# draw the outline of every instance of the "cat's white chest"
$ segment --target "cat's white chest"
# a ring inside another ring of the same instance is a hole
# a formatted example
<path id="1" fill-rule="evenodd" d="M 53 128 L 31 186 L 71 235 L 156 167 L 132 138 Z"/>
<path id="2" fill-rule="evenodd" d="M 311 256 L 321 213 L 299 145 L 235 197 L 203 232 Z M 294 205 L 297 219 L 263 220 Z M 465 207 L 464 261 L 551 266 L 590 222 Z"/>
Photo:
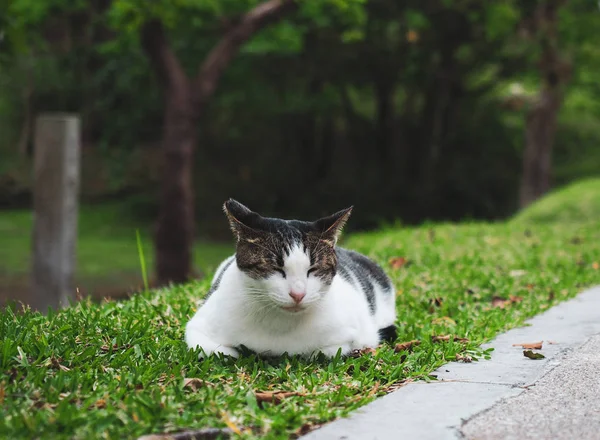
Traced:
<path id="1" fill-rule="evenodd" d="M 349 344 L 353 344 L 360 341 L 360 319 L 354 316 L 344 314 L 332 309 L 333 304 L 323 304 L 322 307 L 296 314 L 286 313 L 280 313 L 276 316 L 264 317 L 259 321 L 249 322 L 247 321 L 235 330 L 236 335 L 232 335 L 234 339 L 239 340 L 241 344 L 255 352 L 266 355 L 297 354 L 310 354 L 325 346 Z"/>

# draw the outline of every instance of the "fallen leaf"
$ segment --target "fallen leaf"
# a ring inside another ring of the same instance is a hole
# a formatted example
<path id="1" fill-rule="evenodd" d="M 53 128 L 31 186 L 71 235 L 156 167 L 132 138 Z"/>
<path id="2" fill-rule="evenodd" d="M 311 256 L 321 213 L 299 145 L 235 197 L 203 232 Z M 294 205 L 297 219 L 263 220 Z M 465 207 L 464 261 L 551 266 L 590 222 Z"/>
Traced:
<path id="1" fill-rule="evenodd" d="M 130 348 L 131 346 L 130 344 L 126 344 L 122 346 L 117 346 L 119 345 L 115 344 L 111 347 L 107 345 L 103 345 L 99 348 L 103 351 L 109 351 L 112 349 L 113 351 L 120 350 L 124 350 Z"/>
<path id="2" fill-rule="evenodd" d="M 306 423 L 299 428 L 296 432 L 296 436 L 301 436 L 305 435 L 314 430 L 322 426 L 321 424 L 316 423 L 312 423 L 308 422 L 310 423 Z"/>
<path id="3" fill-rule="evenodd" d="M 443 303 L 443 299 L 441 298 L 431 298 L 433 299 L 429 299 L 429 313 L 433 313 L 435 312 L 435 308 L 437 308 L 441 307 Z"/>
<path id="4" fill-rule="evenodd" d="M 274 392 L 268 391 L 266 392 L 255 392 L 255 396 L 259 404 L 265 402 L 277 404 L 281 403 L 283 399 L 294 396 L 300 396 L 304 394 L 296 392 L 292 392 L 276 391 Z"/>
<path id="5" fill-rule="evenodd" d="M 535 349 L 537 350 L 542 349 L 543 340 L 539 342 L 527 343 L 522 343 L 512 344 L 513 347 L 517 347 L 519 346 L 523 348 L 524 349 Z"/>
<path id="6" fill-rule="evenodd" d="M 405 265 L 409 261 L 404 257 L 394 257 L 389 260 L 389 265 L 390 263 L 391 268 L 396 270 L 399 269 Z"/>
<path id="7" fill-rule="evenodd" d="M 492 299 L 492 307 L 499 308 L 504 308 L 509 304 L 511 303 L 510 299 L 506 299 L 498 296 L 494 296 Z"/>
<path id="8" fill-rule="evenodd" d="M 96 401 L 94 405 L 97 409 L 101 409 L 106 408 L 106 402 L 104 399 L 100 399 Z"/>
<path id="9" fill-rule="evenodd" d="M 376 352 L 376 350 L 372 348 L 366 347 L 368 348 L 360 349 L 354 349 L 349 355 L 349 357 L 356 358 L 363 356 L 367 354 L 374 355 Z"/>
<path id="10" fill-rule="evenodd" d="M 360 352 L 363 355 L 367 354 L 371 355 L 375 355 L 376 354 L 376 350 L 372 348 L 368 347 L 367 348 L 361 349 Z"/>
<path id="11" fill-rule="evenodd" d="M 194 391 L 196 391 L 201 388 L 205 386 L 206 386 L 206 382 L 200 379 L 196 378 L 184 378 L 183 387 L 186 388 L 190 388 Z"/>
<path id="12" fill-rule="evenodd" d="M 397 353 L 401 351 L 406 350 L 410 351 L 414 347 L 420 345 L 421 341 L 417 340 L 412 340 L 410 341 L 396 344 L 394 350 Z"/>
<path id="13" fill-rule="evenodd" d="M 445 341 L 449 341 L 451 337 L 451 335 L 436 335 L 432 336 L 432 342 L 438 342 Z"/>
<path id="14" fill-rule="evenodd" d="M 458 353 L 456 356 L 456 360 L 460 362 L 469 363 L 473 362 L 472 361 L 472 357 L 470 355 Z"/>
<path id="15" fill-rule="evenodd" d="M 233 432 L 230 428 L 205 428 L 198 430 L 183 431 L 174 433 L 155 434 L 145 435 L 140 437 L 136 440 L 208 440 L 229 438 Z"/>
<path id="16" fill-rule="evenodd" d="M 512 303 L 518 303 L 523 301 L 523 297 L 512 295 L 509 296 L 509 301 Z"/>
<path id="17" fill-rule="evenodd" d="M 531 350 L 524 350 L 523 353 L 525 357 L 535 360 L 544 359 L 545 357 L 544 355 L 540 353 L 536 353 Z"/>
<path id="18" fill-rule="evenodd" d="M 600 264 L 597 262 L 593 262 L 592 267 L 594 270 L 598 270 L 600 268 Z"/>
<path id="19" fill-rule="evenodd" d="M 451 335 L 435 335 L 433 336 L 432 337 L 432 342 L 443 342 L 453 340 L 451 341 L 465 343 L 469 342 L 469 338 L 464 338 L 458 337 Z"/>

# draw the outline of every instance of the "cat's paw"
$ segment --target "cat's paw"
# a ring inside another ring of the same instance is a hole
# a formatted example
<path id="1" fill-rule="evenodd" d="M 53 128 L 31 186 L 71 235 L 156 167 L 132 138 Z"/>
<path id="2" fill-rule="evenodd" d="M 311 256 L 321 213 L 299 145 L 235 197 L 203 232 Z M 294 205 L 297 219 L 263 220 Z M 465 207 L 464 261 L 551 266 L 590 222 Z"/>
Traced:
<path id="1" fill-rule="evenodd" d="M 335 357 L 341 348 L 341 355 L 343 356 L 349 354 L 351 350 L 350 344 L 341 344 L 339 345 L 334 345 L 323 347 L 319 349 L 312 352 L 309 358 L 313 359 L 317 357 L 321 354 L 329 358 Z"/>
<path id="2" fill-rule="evenodd" d="M 239 352 L 235 349 L 234 348 L 221 345 L 217 347 L 214 351 L 215 354 L 219 353 L 228 356 L 235 358 L 239 358 Z"/>

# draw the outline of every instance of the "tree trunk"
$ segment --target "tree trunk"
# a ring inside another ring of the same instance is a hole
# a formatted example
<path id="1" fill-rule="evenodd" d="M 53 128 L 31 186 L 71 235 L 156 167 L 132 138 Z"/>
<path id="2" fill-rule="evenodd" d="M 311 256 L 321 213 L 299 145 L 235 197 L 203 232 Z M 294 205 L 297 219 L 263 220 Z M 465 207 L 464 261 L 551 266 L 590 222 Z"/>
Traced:
<path id="1" fill-rule="evenodd" d="M 175 90 L 167 90 L 162 143 L 163 157 L 159 214 L 155 234 L 156 268 L 157 282 L 161 285 L 188 281 L 192 267 L 192 247 L 194 240 L 194 207 L 192 177 L 193 151 L 197 141 L 196 114 L 192 101 L 189 84 L 187 82 Z"/>
<path id="2" fill-rule="evenodd" d="M 227 31 L 202 64 L 196 78 L 190 79 L 186 74 L 168 41 L 161 22 L 157 19 L 145 23 L 141 31 L 142 45 L 162 85 L 165 96 L 165 108 L 162 146 L 164 158 L 162 173 L 158 220 L 155 233 L 156 275 L 158 284 L 181 283 L 189 279 L 192 272 L 192 253 L 194 238 L 194 203 L 192 179 L 193 165 L 193 153 L 197 140 L 197 124 L 214 92 L 223 73 L 241 46 L 262 28 L 278 20 L 297 6 L 295 0 L 270 0 L 256 6 Z"/>
<path id="3" fill-rule="evenodd" d="M 539 64 L 539 68 L 543 84 L 539 95 L 533 103 L 527 115 L 525 133 L 525 146 L 523 160 L 523 167 L 520 191 L 520 207 L 524 208 L 547 192 L 551 185 L 551 173 L 552 151 L 557 125 L 557 119 L 562 103 L 563 94 L 562 90 L 570 75 L 570 64 L 560 57 L 557 40 L 558 11 L 564 0 L 548 0 L 539 3 L 535 11 L 531 27 L 534 33 L 539 32 L 541 36 L 542 56 Z"/>
<path id="4" fill-rule="evenodd" d="M 547 192 L 550 188 L 551 182 L 551 166 L 552 150 L 557 122 L 557 117 L 561 104 L 560 92 L 555 87 L 543 89 L 527 116 L 525 136 L 525 148 L 523 162 L 523 171 L 520 194 L 520 206 L 525 207 Z"/>

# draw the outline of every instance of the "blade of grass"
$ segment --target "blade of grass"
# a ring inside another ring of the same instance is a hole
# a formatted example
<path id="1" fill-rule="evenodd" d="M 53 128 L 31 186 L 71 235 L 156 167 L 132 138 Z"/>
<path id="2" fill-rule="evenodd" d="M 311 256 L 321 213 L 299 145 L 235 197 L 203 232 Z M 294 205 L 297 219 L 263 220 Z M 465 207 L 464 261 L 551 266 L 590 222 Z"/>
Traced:
<path id="1" fill-rule="evenodd" d="M 137 245 L 138 252 L 144 285 L 146 293 L 149 289 L 149 286 L 146 268 L 146 264 L 142 245 L 140 236 L 139 229 L 136 229 L 136 233 Z"/>

